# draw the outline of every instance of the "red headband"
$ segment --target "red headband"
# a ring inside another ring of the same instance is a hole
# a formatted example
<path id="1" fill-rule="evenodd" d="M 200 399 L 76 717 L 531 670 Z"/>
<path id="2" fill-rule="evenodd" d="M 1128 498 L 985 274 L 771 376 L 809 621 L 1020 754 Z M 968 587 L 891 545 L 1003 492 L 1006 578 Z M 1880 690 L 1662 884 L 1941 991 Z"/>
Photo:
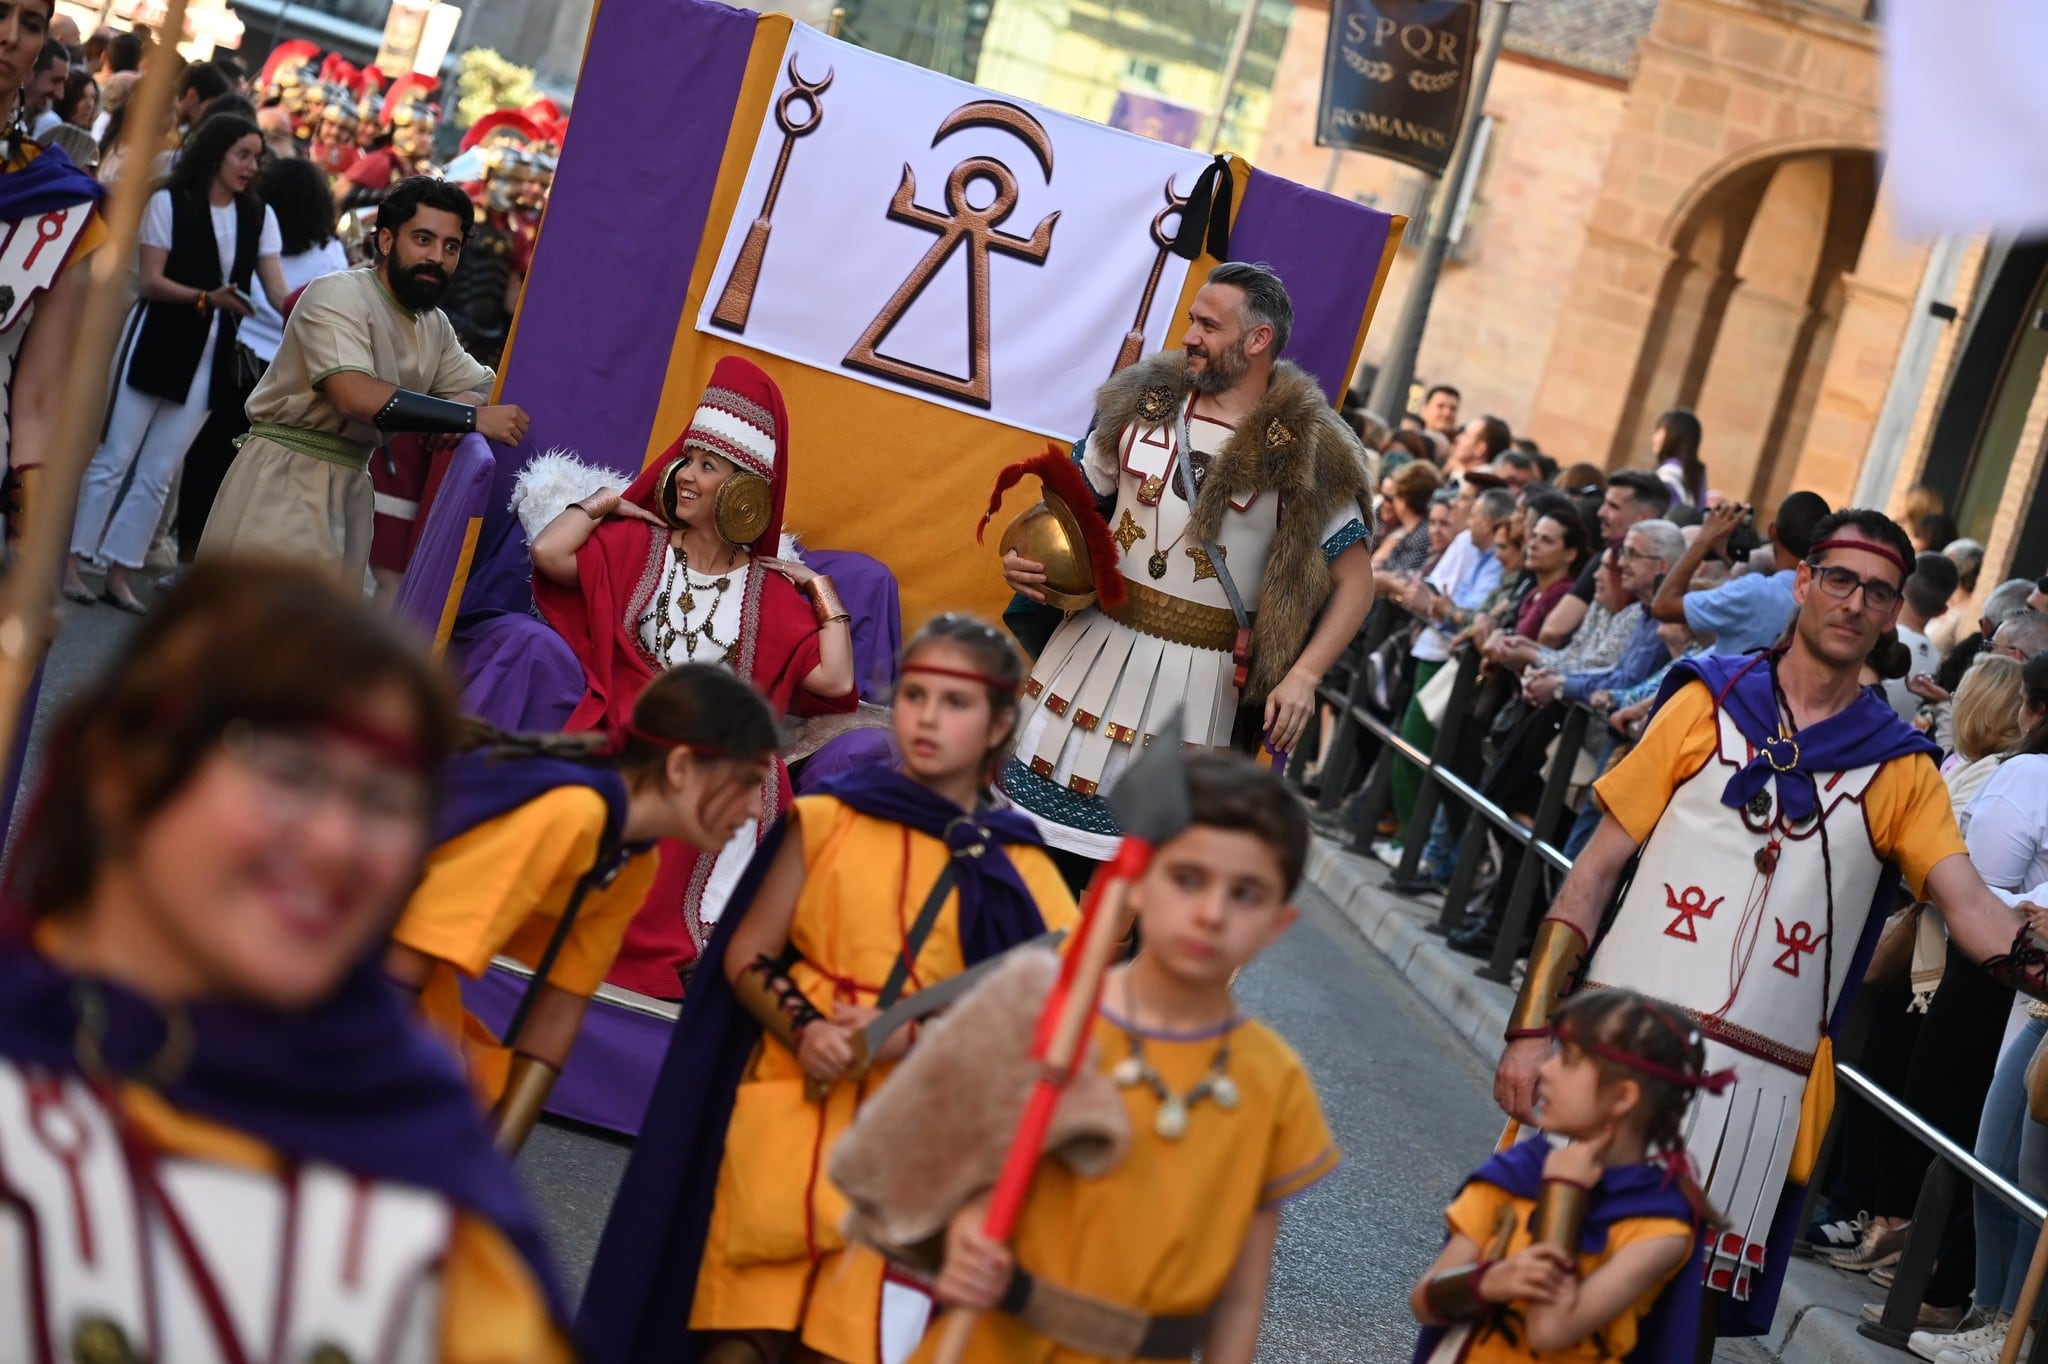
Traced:
<path id="1" fill-rule="evenodd" d="M 1910 576 L 1914 569 L 1896 550 L 1884 544 L 1870 540 L 1830 538 L 1813 545 L 1808 553 L 1811 560 L 1826 550 L 1836 548 L 1855 550 L 1873 554 L 1890 562 L 1898 568 L 1904 576 Z"/>
<path id="2" fill-rule="evenodd" d="M 415 771 L 424 771 L 427 767 L 426 757 L 418 736 L 401 730 L 348 718 L 335 718 L 322 721 L 313 726 L 314 732 L 329 735 L 368 749 L 385 760 Z"/>
<path id="3" fill-rule="evenodd" d="M 683 748 L 700 757 L 714 759 L 724 758 L 730 756 L 725 750 L 704 744 L 687 742 L 646 730 L 628 720 L 623 736 L 615 751 L 623 751 L 625 739 L 634 739 L 656 747 L 668 749 Z"/>
<path id="4" fill-rule="evenodd" d="M 1019 686 L 981 672 L 922 663 L 911 662 L 903 665 L 901 669 L 902 673 L 921 672 L 972 681 L 1006 694 L 1014 695 L 1020 690 Z"/>
<path id="5" fill-rule="evenodd" d="M 1735 1080 L 1735 1072 L 1731 1069 L 1708 1073 L 1692 1073 L 1651 1060 L 1606 1043 L 1578 1038 L 1566 1022 L 1554 1028 L 1552 1033 L 1560 1040 L 1567 1041 L 1586 1053 L 1638 1074 L 1663 1081 L 1688 1090 L 1699 1089 L 1718 1096 Z"/>

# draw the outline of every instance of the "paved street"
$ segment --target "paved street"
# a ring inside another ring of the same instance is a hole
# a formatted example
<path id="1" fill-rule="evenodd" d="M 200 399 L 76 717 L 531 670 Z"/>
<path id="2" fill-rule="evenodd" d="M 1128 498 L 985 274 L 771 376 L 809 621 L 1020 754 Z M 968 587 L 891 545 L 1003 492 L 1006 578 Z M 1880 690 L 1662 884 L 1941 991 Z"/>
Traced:
<path id="1" fill-rule="evenodd" d="M 1432 1015 L 1376 952 L 1313 895 L 1298 926 L 1246 976 L 1240 990 L 1249 1009 L 1278 1027 L 1303 1054 L 1347 1158 L 1337 1174 L 1290 1209 L 1283 1223 L 1262 1358 L 1302 1364 L 1360 1364 L 1407 1359 L 1414 1340 L 1404 1300 L 1407 1288 L 1440 1244 L 1441 1208 L 1468 1168 L 1484 1156 L 1498 1128 L 1488 1078 L 1466 1045 Z M 580 1292 L 597 1232 L 625 1158 L 624 1146 L 561 1130 L 542 1130 L 532 1140 L 520 1165 L 549 1218 L 573 1291 Z"/>

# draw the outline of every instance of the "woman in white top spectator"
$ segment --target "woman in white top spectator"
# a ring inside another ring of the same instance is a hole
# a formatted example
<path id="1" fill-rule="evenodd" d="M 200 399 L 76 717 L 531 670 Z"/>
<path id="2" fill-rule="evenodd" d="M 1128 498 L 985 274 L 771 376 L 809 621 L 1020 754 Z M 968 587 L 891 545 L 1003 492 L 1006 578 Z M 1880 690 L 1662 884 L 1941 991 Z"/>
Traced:
<path id="1" fill-rule="evenodd" d="M 245 406 L 248 395 L 276 355 L 285 329 L 281 311 L 259 294 L 253 314 L 239 325 L 235 392 L 214 410 L 187 453 L 178 493 L 177 527 L 181 556 L 189 561 L 197 546 L 217 492 L 236 451 L 235 443 L 249 428 Z M 337 235 L 336 214 L 327 177 L 313 162 L 295 157 L 271 161 L 258 176 L 257 191 L 276 219 L 283 251 L 278 261 L 288 300 L 314 278 L 349 268 L 347 250 Z"/>
<path id="2" fill-rule="evenodd" d="M 194 130 L 163 187 L 152 195 L 144 212 L 139 257 L 140 300 L 131 316 L 115 372 L 118 378 L 104 437 L 83 481 L 63 590 L 75 602 L 96 600 L 81 578 L 82 561 L 97 557 L 109 563 L 103 600 L 137 615 L 145 609 L 133 593 L 131 574 L 142 567 L 172 482 L 188 448 L 216 402 L 232 401 L 238 324 L 253 313 L 251 286 L 257 280 L 274 306 L 281 306 L 287 294 L 280 264 L 281 242 L 276 216 L 251 193 L 264 145 L 256 124 L 235 115 L 209 117 Z"/>
<path id="3" fill-rule="evenodd" d="M 2048 762 L 2048 655 L 2036 655 L 2019 668 L 2023 685 L 2018 752 L 2002 764 L 1965 811 L 1965 835 L 1974 865 L 2010 900 L 2024 886 L 2029 897 L 2042 880 L 2036 873 L 2048 832 L 2048 793 L 2040 790 Z M 2023 1001 L 2026 1022 L 2004 1046 L 1984 1105 L 1975 1145 L 1977 1158 L 2036 1198 L 2048 1193 L 2048 1127 L 2029 1118 L 2027 1070 L 2048 1031 L 2048 1009 Z M 1944 1343 L 1996 1360 L 2026 1275 L 2036 1238 L 2033 1225 L 2024 1224 L 1999 1201 L 1980 1192 L 1974 1193 L 1975 1275 L 1971 1329 Z M 1961 753 L 1964 699 L 1980 673 L 2007 660 L 1987 655 L 1974 664 L 1957 692 L 1958 749 Z"/>

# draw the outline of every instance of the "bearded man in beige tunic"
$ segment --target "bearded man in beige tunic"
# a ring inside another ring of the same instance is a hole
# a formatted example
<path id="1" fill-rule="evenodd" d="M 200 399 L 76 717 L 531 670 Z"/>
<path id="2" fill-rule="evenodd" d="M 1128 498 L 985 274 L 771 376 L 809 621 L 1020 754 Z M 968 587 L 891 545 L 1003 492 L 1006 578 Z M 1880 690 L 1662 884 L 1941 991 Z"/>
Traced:
<path id="1" fill-rule="evenodd" d="M 400 183 L 381 203 L 376 235 L 379 259 L 375 266 L 323 276 L 306 285 L 290 314 L 278 354 L 247 402 L 251 428 L 218 493 L 199 546 L 199 555 L 279 554 L 328 562 L 351 584 L 365 582 L 376 502 L 367 465 L 374 447 L 395 433 L 481 434 L 500 444 L 515 444 L 524 437 L 529 419 L 519 407 L 487 402 L 496 374 L 464 352 L 439 304 L 474 222 L 474 208 L 459 187 L 418 176 Z"/>
<path id="2" fill-rule="evenodd" d="M 1113 852 L 1121 832 L 1103 799 L 1136 752 L 1181 708 L 1188 743 L 1284 756 L 1302 736 L 1321 677 L 1353 638 L 1372 602 L 1368 499 L 1376 480 L 1370 457 L 1306 372 L 1279 358 L 1292 326 L 1292 304 L 1280 280 L 1263 266 L 1232 262 L 1217 267 L 1193 301 L 1181 349 L 1150 357 L 1116 374 L 1097 394 L 1095 424 L 1079 460 L 1116 543 L 1125 600 L 1073 611 L 1051 635 L 1027 683 L 1016 752 L 999 779 L 1002 792 L 1033 818 L 1070 881 Z M 1010 550 L 1002 561 L 1011 589 L 1043 603 L 1046 567 Z M 1240 680 L 1234 650 L 1242 625 L 1250 628 L 1250 653 Z M 1225 572 L 1245 611 L 1241 622 L 1224 583 Z"/>

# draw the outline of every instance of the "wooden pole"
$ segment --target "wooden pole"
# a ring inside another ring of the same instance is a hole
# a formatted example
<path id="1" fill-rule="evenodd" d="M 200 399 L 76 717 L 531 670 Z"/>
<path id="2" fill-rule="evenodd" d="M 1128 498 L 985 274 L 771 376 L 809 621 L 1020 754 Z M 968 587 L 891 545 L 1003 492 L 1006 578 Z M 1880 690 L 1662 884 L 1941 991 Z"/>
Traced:
<path id="1" fill-rule="evenodd" d="M 153 185 L 153 165 L 177 73 L 174 45 L 166 43 L 151 53 L 143 77 L 131 94 L 125 127 L 126 169 L 101 211 L 110 237 L 77 268 L 87 270 L 88 280 L 49 450 L 27 453 L 14 443 L 15 456 L 41 455 L 40 466 L 26 487 L 19 551 L 0 593 L 0 751 L 11 752 L 20 728 L 30 723 L 24 707 L 54 625 L 53 600 L 63 558 L 67 553 L 81 479 L 97 445 L 107 394 L 107 378 L 126 307 L 130 267 L 136 255 L 140 218 Z M 162 31 L 181 34 L 187 0 L 169 0 Z"/>
<path id="2" fill-rule="evenodd" d="M 2013 1313 L 2010 1319 L 2007 1336 L 1999 1356 L 1999 1364 L 2017 1364 L 2023 1347 L 2028 1328 L 2033 1319 L 2044 1275 L 2048 1273 L 2048 1221 L 2044 1221 Z"/>
<path id="3" fill-rule="evenodd" d="M 1010 1160 L 1027 1171 L 1035 1168 L 1051 1111 L 1082 1058 L 1089 1028 L 1098 1007 L 1103 979 L 1115 950 L 1128 930 L 1126 908 L 1131 877 L 1119 876 L 1107 882 L 1097 911 L 1086 923 L 1081 941 L 1074 947 L 1078 963 L 1055 1020 L 1042 1059 L 1042 1077 L 1035 1089 L 1018 1141 L 1011 1148 Z M 960 1364 L 981 1313 L 962 1308 L 947 1313 L 934 1357 L 936 1364 Z M 1005 1210 L 1001 1197 L 1004 1183 L 1010 1183 L 1012 1172 L 1007 1164 L 990 1211 L 988 1233 L 1006 1242 L 1013 1231 L 1015 1208 Z M 1021 1133 L 1035 1125 L 1036 1135 L 1026 1141 Z M 1010 1202 L 1021 1200 L 1020 1189 Z"/>

